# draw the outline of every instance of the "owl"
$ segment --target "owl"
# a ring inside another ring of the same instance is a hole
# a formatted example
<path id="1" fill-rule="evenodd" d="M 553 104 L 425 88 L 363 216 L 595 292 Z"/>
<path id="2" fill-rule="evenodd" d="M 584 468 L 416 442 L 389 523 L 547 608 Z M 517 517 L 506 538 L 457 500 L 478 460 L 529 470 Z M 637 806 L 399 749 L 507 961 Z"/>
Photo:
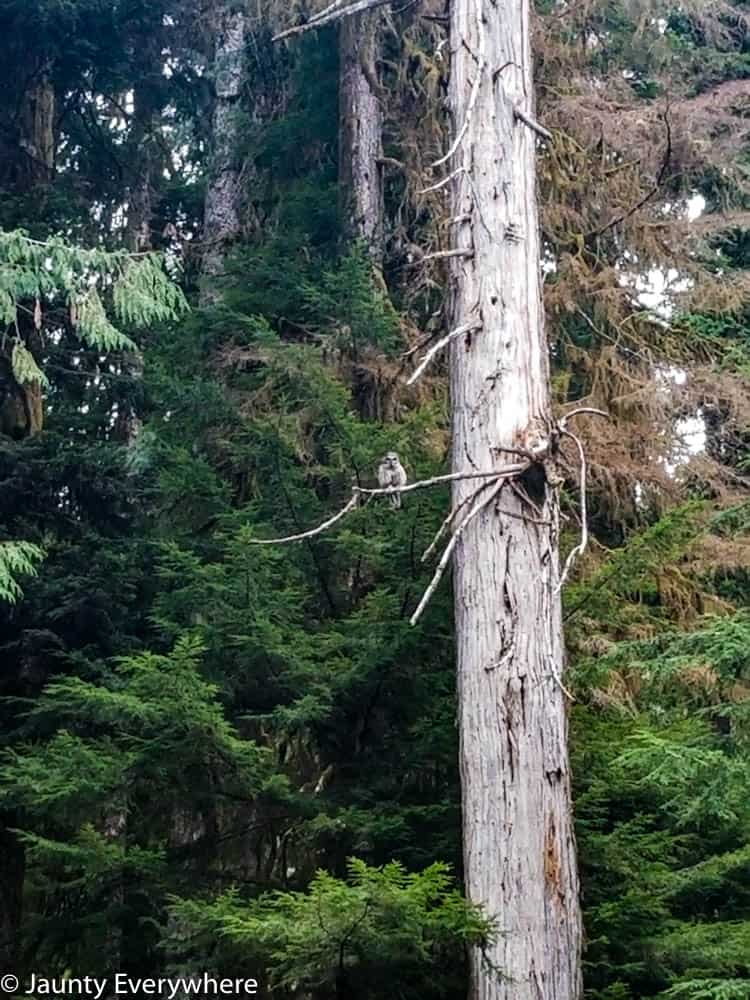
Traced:
<path id="1" fill-rule="evenodd" d="M 396 487 L 404 487 L 407 482 L 407 476 L 396 452 L 388 452 L 381 461 L 377 473 L 378 483 L 381 488 Z M 400 492 L 389 495 L 390 505 L 395 509 L 400 509 L 402 504 Z"/>

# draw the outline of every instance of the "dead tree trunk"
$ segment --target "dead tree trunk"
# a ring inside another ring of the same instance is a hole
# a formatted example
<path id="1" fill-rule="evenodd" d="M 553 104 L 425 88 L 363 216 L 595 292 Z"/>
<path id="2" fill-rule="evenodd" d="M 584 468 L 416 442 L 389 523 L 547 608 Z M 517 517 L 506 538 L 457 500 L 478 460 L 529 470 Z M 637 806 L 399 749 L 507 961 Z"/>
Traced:
<path id="1" fill-rule="evenodd" d="M 240 96 L 244 78 L 244 72 L 247 14 L 230 0 L 220 3 L 213 19 L 213 64 L 215 100 L 212 122 L 212 160 L 205 202 L 203 240 L 205 245 L 202 261 L 203 283 L 201 298 L 204 305 L 217 301 L 216 280 L 223 270 L 226 254 L 230 244 L 239 236 L 241 225 L 241 164 L 238 154 L 240 126 L 238 115 Z"/>
<path id="2" fill-rule="evenodd" d="M 339 27 L 340 84 L 339 175 L 342 198 L 342 217 L 347 237 L 362 240 L 375 263 L 381 263 L 383 250 L 383 194 L 381 169 L 383 116 L 377 73 L 379 11 L 343 18 Z"/>
<path id="3" fill-rule="evenodd" d="M 468 524 L 456 548 L 454 569 L 465 875 L 468 896 L 498 919 L 498 938 L 485 957 L 473 954 L 471 1000 L 573 1000 L 579 996 L 581 931 L 567 745 L 567 707 L 561 679 L 564 655 L 558 578 L 558 495 L 538 462 L 518 484 L 506 484 L 496 499 Z M 451 5 L 451 102 L 456 138 L 444 169 L 454 176 L 451 185 L 456 248 L 466 253 L 451 257 L 454 328 L 468 323 L 470 331 L 453 340 L 451 359 L 454 472 L 501 467 L 514 457 L 502 448 L 529 449 L 548 447 L 551 433 L 548 359 L 540 292 L 540 257 L 535 180 L 535 133 L 518 115 L 531 116 L 533 105 L 528 0 L 455 0 Z M 463 479 L 454 485 L 454 504 L 462 503 L 477 485 Z"/>

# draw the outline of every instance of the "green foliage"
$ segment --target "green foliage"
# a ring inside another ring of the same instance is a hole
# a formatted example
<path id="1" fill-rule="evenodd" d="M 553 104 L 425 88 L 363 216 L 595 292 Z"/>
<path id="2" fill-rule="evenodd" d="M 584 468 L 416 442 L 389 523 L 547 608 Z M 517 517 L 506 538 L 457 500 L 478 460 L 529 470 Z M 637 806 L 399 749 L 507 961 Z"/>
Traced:
<path id="1" fill-rule="evenodd" d="M 39 546 L 26 542 L 0 542 L 0 600 L 13 604 L 21 597 L 22 592 L 16 578 L 23 575 L 32 576 L 36 575 L 38 566 L 44 557 L 44 552 Z"/>
<path id="2" fill-rule="evenodd" d="M 448 867 L 437 863 L 418 873 L 409 873 L 397 862 L 375 869 L 353 858 L 347 864 L 347 881 L 335 878 L 325 871 L 317 871 L 306 892 L 276 892 L 247 903 L 232 891 L 207 904 L 195 900 L 175 903 L 172 914 L 184 925 L 181 934 L 187 933 L 228 945 L 232 955 L 241 955 L 243 963 L 263 962 L 272 989 L 338 989 L 365 999 L 392 996 L 392 983 L 398 982 L 402 997 L 444 996 L 446 986 L 434 978 L 438 970 L 444 977 L 451 964 L 460 965 L 464 947 L 486 945 L 493 932 L 492 924 L 478 909 L 467 904 L 453 886 Z"/>
<path id="3" fill-rule="evenodd" d="M 31 719 L 48 720 L 60 730 L 49 742 L 8 750 L 8 759 L 1 770 L 4 802 L 30 814 L 81 817 L 95 804 L 132 794 L 132 787 L 142 785 L 144 792 L 164 794 L 164 803 L 197 781 L 209 784 L 214 760 L 220 761 L 227 786 L 250 795 L 259 791 L 263 781 L 265 754 L 254 745 L 241 739 L 226 719 L 216 698 L 217 688 L 203 679 L 198 670 L 205 646 L 193 636 L 180 637 L 169 656 L 148 653 L 120 659 L 108 684 L 88 682 L 79 677 L 62 677 L 50 683 L 30 711 Z"/>
<path id="4" fill-rule="evenodd" d="M 306 304 L 314 323 L 332 326 L 337 330 L 336 340 L 356 357 L 362 346 L 369 346 L 392 352 L 400 342 L 399 318 L 384 291 L 375 287 L 372 264 L 364 247 L 357 247 L 350 254 L 338 261 L 335 269 L 325 271 L 319 283 L 306 282 L 303 287 Z"/>
<path id="5" fill-rule="evenodd" d="M 186 309 L 186 301 L 182 292 L 165 271 L 162 258 L 155 254 L 134 256 L 123 250 L 77 249 L 58 236 L 46 241 L 33 240 L 22 231 L 0 232 L 0 320 L 8 326 L 16 322 L 19 303 L 35 301 L 38 309 L 63 305 L 69 309 L 71 323 L 85 342 L 104 351 L 133 349 L 133 342 L 108 321 L 102 295 L 110 295 L 114 314 L 118 320 L 131 326 L 142 326 L 175 318 Z"/>

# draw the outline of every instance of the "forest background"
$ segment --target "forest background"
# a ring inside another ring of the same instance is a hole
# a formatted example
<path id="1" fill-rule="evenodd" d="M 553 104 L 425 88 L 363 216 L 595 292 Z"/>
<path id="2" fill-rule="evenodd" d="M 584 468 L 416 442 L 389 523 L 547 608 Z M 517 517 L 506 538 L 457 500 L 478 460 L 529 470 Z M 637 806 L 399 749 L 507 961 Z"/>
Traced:
<path id="1" fill-rule="evenodd" d="M 449 438 L 447 379 L 440 363 L 411 388 L 405 384 L 421 352 L 448 330 L 446 258 L 451 222 L 435 162 L 447 146 L 445 8 L 439 0 L 383 5 L 364 27 L 330 26 L 274 43 L 273 36 L 312 15 L 303 3 L 173 0 L 1 0 L 0 139 L 0 430 L 0 678 L 3 754 L 0 776 L 0 964 L 22 976 L 206 970 L 255 977 L 287 997 L 464 997 L 466 947 L 489 933 L 484 917 L 462 903 L 452 604 L 445 580 L 415 628 L 408 621 L 434 570 L 419 559 L 442 521 L 448 491 L 419 491 L 398 512 L 373 501 L 331 532 L 289 547 L 257 547 L 251 540 L 304 531 L 343 506 L 354 484 L 371 487 L 381 455 L 396 449 L 414 480 L 445 472 Z M 750 682 L 747 273 L 750 10 L 745 3 L 644 0 L 543 3 L 535 11 L 538 159 L 546 313 L 556 407 L 599 407 L 612 419 L 585 425 L 588 547 L 564 593 L 576 824 L 586 932 L 584 983 L 590 1000 L 746 1000 L 750 995 Z M 566 553 L 581 538 L 580 465 L 571 449 L 563 489 Z M 373 209 L 365 219 L 355 206 L 363 128 L 371 138 Z"/>

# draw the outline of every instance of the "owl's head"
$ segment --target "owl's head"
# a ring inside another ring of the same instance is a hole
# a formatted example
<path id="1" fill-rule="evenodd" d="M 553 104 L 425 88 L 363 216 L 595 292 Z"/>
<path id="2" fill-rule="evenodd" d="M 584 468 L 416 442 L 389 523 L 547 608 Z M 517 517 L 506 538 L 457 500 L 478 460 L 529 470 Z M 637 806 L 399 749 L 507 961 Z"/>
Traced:
<path id="1" fill-rule="evenodd" d="M 399 457 L 397 453 L 393 452 L 388 452 L 384 457 L 384 463 L 392 467 L 399 464 Z"/>

